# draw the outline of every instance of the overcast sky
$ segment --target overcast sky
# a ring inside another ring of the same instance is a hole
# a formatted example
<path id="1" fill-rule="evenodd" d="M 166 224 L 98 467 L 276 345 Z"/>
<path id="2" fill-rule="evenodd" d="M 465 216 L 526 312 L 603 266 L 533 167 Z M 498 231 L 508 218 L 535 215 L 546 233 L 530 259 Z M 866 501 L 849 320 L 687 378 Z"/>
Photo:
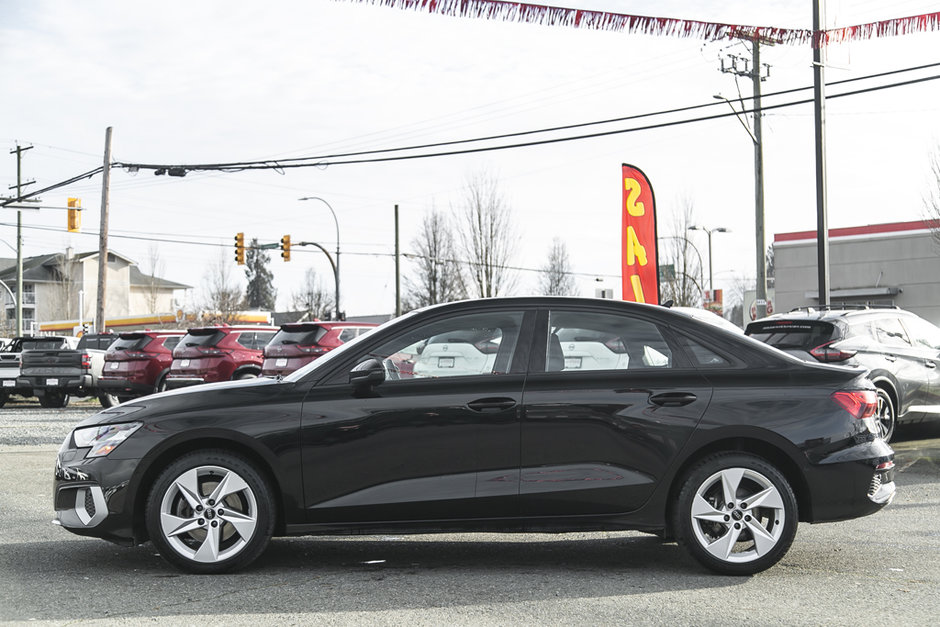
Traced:
<path id="1" fill-rule="evenodd" d="M 113 158 L 128 163 L 198 163 L 283 158 L 453 140 L 599 120 L 712 102 L 714 93 L 737 98 L 735 78 L 720 71 L 721 57 L 750 54 L 742 44 L 445 17 L 331 0 L 250 2 L 137 2 L 11 0 L 0 4 L 0 55 L 4 96 L 0 101 L 0 141 L 4 147 L 33 146 L 23 157 L 23 178 L 43 187 L 101 165 L 106 127 L 113 126 Z M 223 256 L 235 279 L 244 283 L 242 268 L 234 265 L 232 242 L 236 231 L 270 244 L 285 234 L 336 249 L 335 223 L 324 204 L 298 197 L 322 196 L 338 214 L 342 258 L 343 307 L 350 316 L 391 312 L 394 308 L 394 204 L 400 205 L 402 251 L 408 252 L 424 214 L 432 208 L 457 211 L 467 179 L 484 170 L 494 175 L 515 219 L 519 242 L 513 266 L 539 268 L 555 236 L 565 239 L 583 296 L 604 285 L 620 293 L 620 164 L 627 162 L 644 169 L 656 192 L 661 234 L 668 232 L 674 209 L 691 202 L 697 223 L 733 230 L 713 237 L 715 286 L 730 289 L 734 281 L 755 275 L 753 152 L 751 140 L 737 119 L 728 119 L 506 151 L 398 162 L 245 173 L 192 173 L 182 178 L 112 171 L 110 246 L 149 272 L 151 237 L 159 242 L 160 276 L 194 286 L 195 306 L 208 268 Z M 928 159 L 940 141 L 940 80 L 831 100 L 827 104 L 830 227 L 920 219 L 930 182 Z M 775 233 L 816 229 L 812 107 L 804 105 L 768 111 L 764 119 L 765 196 L 768 245 Z M 555 4 L 735 24 L 811 28 L 811 0 L 653 2 L 585 0 Z M 44 204 L 64 206 L 67 196 L 82 197 L 84 234 L 66 234 L 64 211 L 24 211 L 24 255 L 97 249 L 101 176 L 43 195 Z M 940 61 L 940 32 L 842 44 L 829 49 L 829 82 Z M 938 2 L 864 0 L 827 3 L 827 27 L 844 26 L 940 10 Z M 812 86 L 812 52 L 806 45 L 762 47 L 762 60 L 772 66 L 763 93 Z M 330 292 L 334 285 L 327 260 L 313 248 L 296 251 L 288 264 L 271 254 L 279 305 L 285 309 L 306 268 L 313 266 Z M 14 257 L 16 212 L 0 209 L 0 257 Z M 1 194 L 16 181 L 15 156 L 7 155 L 0 169 Z M 864 87 L 940 73 L 936 68 L 867 82 Z M 518 293 L 532 292 L 537 276 L 522 271 Z M 688 234 L 705 254 L 705 235 Z M 750 96 L 750 82 L 740 80 L 741 94 Z"/>

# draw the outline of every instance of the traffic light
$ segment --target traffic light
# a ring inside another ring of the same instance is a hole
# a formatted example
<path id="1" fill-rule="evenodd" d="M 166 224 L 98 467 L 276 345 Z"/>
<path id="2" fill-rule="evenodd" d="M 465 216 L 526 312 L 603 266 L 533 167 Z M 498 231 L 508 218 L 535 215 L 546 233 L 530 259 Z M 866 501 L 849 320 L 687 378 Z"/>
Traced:
<path id="1" fill-rule="evenodd" d="M 290 235 L 284 235 L 280 241 L 281 255 L 284 261 L 290 261 L 290 250 L 291 246 Z"/>
<path id="2" fill-rule="evenodd" d="M 244 265 L 245 261 L 245 257 L 244 232 L 238 232 L 235 236 L 235 259 L 238 265 Z"/>
<path id="3" fill-rule="evenodd" d="M 77 198 L 68 198 L 67 204 L 68 208 L 67 227 L 68 232 L 80 232 L 81 222 L 81 199 Z"/>

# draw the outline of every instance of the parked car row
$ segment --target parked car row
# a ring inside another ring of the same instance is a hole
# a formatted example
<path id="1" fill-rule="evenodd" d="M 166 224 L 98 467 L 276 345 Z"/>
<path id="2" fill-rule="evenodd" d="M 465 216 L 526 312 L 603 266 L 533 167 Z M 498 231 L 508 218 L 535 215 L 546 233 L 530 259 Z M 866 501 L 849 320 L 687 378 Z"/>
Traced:
<path id="1" fill-rule="evenodd" d="M 13 394 L 38 397 L 42 407 L 65 407 L 73 396 L 96 396 L 105 407 L 160 391 L 205 383 L 288 374 L 351 339 L 372 329 L 376 324 L 351 322 L 306 322 L 285 324 L 279 329 L 268 326 L 212 326 L 178 330 L 147 330 L 107 334 L 87 334 L 81 338 L 57 337 L 18 338 L 0 354 L 0 407 Z"/>

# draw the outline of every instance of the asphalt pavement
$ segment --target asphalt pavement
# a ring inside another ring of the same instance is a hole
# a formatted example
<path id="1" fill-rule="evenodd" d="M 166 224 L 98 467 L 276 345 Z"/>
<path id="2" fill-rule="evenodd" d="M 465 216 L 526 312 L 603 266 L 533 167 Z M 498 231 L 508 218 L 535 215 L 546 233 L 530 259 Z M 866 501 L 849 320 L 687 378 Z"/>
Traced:
<path id="1" fill-rule="evenodd" d="M 821 525 L 801 524 L 792 549 L 776 567 L 754 577 L 720 577 L 702 570 L 674 544 L 663 544 L 654 537 L 632 532 L 545 535 L 465 534 L 403 536 L 275 538 L 267 552 L 247 571 L 231 575 L 197 576 L 179 573 L 156 555 L 151 544 L 128 548 L 72 534 L 51 524 L 51 482 L 56 449 L 73 424 L 100 408 L 91 402 L 64 410 L 45 410 L 25 404 L 0 408 L 0 621 L 35 625 L 146 623 L 178 624 L 469 625 L 742 625 L 936 625 L 940 595 L 940 426 L 902 430 L 896 443 L 899 492 L 892 506 L 864 519 Z"/>

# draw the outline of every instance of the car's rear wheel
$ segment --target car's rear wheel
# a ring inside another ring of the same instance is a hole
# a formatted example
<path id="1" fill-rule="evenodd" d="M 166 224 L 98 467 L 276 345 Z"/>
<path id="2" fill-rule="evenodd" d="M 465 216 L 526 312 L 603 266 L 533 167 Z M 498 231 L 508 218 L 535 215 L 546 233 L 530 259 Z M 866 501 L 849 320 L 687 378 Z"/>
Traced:
<path id="1" fill-rule="evenodd" d="M 258 373 L 248 372 L 244 372 L 238 374 L 233 377 L 233 380 L 238 380 L 253 379 L 258 377 Z"/>
<path id="2" fill-rule="evenodd" d="M 877 402 L 876 419 L 880 436 L 888 443 L 893 436 L 897 425 L 897 418 L 894 403 L 890 395 L 885 389 L 879 387 L 877 390 Z"/>
<path id="3" fill-rule="evenodd" d="M 112 394 L 104 393 L 98 393 L 98 399 L 103 408 L 109 408 L 119 404 L 120 402 L 117 396 Z"/>
<path id="4" fill-rule="evenodd" d="M 740 453 L 720 453 L 705 459 L 689 471 L 684 477 L 674 514 L 674 527 L 679 542 L 695 559 L 708 568 L 722 574 L 747 575 L 759 572 L 776 564 L 787 552 L 795 536 L 798 520 L 796 498 L 787 480 L 776 468 L 760 457 Z"/>
<path id="5" fill-rule="evenodd" d="M 167 467 L 155 482 L 148 499 L 145 517 L 149 535 L 163 557 L 181 569 L 195 573 L 221 573 L 245 567 L 257 558 L 265 549 L 273 533 L 275 508 L 271 488 L 257 468 L 244 457 L 222 450 L 195 451 L 178 459 Z"/>
<path id="6" fill-rule="evenodd" d="M 9 398 L 8 394 L 4 392 L 0 392 L 0 408 L 1 408 L 5 405 Z"/>
<path id="7" fill-rule="evenodd" d="M 46 408 L 63 408 L 67 406 L 71 397 L 68 393 L 56 391 L 52 391 L 38 397 L 41 407 Z"/>

